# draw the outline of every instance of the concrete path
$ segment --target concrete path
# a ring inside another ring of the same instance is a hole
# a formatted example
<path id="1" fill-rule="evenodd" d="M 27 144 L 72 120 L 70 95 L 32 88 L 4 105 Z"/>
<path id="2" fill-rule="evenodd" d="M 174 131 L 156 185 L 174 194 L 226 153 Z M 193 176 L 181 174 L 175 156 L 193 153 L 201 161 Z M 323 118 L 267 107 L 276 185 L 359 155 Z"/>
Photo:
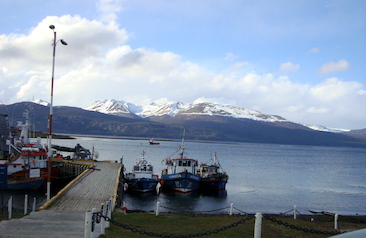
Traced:
<path id="1" fill-rule="evenodd" d="M 121 164 L 100 162 L 95 164 L 96 170 L 91 170 L 81 177 L 64 191 L 61 195 L 44 210 L 33 212 L 23 218 L 0 222 L 0 238 L 59 238 L 63 237 L 72 238 L 80 238 L 84 237 L 85 218 L 86 211 L 95 208 L 100 211 L 101 203 L 105 203 L 112 197 L 115 199 L 119 181 L 119 174 L 121 170 Z M 100 233 L 100 225 L 96 224 L 94 237 L 99 237 Z"/>
<path id="2" fill-rule="evenodd" d="M 75 211 L 48 211 L 44 211 L 34 212 L 22 218 L 18 219 L 14 219 L 0 222 L 0 237 L 3 238 L 61 238 L 67 237 L 70 238 L 80 238 L 84 237 L 85 212 Z"/>

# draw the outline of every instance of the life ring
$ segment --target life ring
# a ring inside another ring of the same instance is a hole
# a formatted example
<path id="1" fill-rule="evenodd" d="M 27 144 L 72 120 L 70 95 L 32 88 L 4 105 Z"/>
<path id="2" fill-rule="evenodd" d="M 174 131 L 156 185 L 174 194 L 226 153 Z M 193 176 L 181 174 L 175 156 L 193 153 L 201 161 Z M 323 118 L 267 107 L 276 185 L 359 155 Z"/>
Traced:
<path id="1" fill-rule="evenodd" d="M 17 158 L 13 153 L 9 158 L 10 162 L 14 162 Z"/>

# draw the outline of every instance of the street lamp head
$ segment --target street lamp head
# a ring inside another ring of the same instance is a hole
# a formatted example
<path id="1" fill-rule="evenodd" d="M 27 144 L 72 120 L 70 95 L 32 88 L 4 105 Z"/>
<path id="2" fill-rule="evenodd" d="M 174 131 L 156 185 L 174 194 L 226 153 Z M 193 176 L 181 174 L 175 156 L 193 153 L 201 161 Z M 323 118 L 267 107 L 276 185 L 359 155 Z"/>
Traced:
<path id="1" fill-rule="evenodd" d="M 54 25 L 50 25 L 49 28 L 53 30 L 55 29 L 55 26 Z"/>
<path id="2" fill-rule="evenodd" d="M 67 41 L 66 43 L 62 38 L 60 41 L 63 45 L 67 45 Z"/>

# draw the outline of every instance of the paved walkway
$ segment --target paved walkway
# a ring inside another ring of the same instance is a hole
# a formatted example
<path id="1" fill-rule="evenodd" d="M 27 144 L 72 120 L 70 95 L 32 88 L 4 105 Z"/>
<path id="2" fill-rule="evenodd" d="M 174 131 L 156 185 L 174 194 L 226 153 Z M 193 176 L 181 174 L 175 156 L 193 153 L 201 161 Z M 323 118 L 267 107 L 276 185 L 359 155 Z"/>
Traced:
<path id="1" fill-rule="evenodd" d="M 80 238 L 84 236 L 85 212 L 75 211 L 51 211 L 43 210 L 45 211 L 34 212 L 20 219 L 14 219 L 0 222 L 0 238 L 66 238 Z"/>
<path id="2" fill-rule="evenodd" d="M 51 237 L 58 238 L 64 237 L 71 238 L 79 238 L 84 237 L 85 215 L 87 210 L 94 208 L 100 209 L 100 204 L 108 201 L 111 197 L 115 198 L 118 186 L 121 164 L 113 163 L 100 162 L 95 164 L 95 170 L 91 170 L 85 174 L 76 182 L 66 190 L 50 205 L 44 210 L 36 212 L 32 212 L 31 214 L 19 219 L 13 219 L 9 221 L 4 221 L 0 222 L 0 237 L 3 238 L 47 238 Z M 100 237 L 98 232 L 93 237 Z M 96 231 L 100 231 L 100 228 L 96 227 Z"/>

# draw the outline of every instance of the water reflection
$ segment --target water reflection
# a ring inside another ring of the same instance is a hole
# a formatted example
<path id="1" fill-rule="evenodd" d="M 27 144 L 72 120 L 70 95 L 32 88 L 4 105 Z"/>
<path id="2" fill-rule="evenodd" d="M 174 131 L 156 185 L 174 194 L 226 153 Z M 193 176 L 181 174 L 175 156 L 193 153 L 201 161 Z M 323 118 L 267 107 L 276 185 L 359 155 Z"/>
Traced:
<path id="1" fill-rule="evenodd" d="M 178 212 L 209 211 L 228 206 L 227 197 L 227 190 L 222 190 L 220 191 L 206 192 L 202 192 L 197 191 L 190 193 L 182 193 L 166 192 L 158 194 L 154 193 L 146 193 L 128 192 L 123 195 L 123 201 L 125 201 L 127 206 L 129 210 L 151 211 L 156 209 L 157 202 L 159 202 L 159 208 L 161 212 Z"/>

